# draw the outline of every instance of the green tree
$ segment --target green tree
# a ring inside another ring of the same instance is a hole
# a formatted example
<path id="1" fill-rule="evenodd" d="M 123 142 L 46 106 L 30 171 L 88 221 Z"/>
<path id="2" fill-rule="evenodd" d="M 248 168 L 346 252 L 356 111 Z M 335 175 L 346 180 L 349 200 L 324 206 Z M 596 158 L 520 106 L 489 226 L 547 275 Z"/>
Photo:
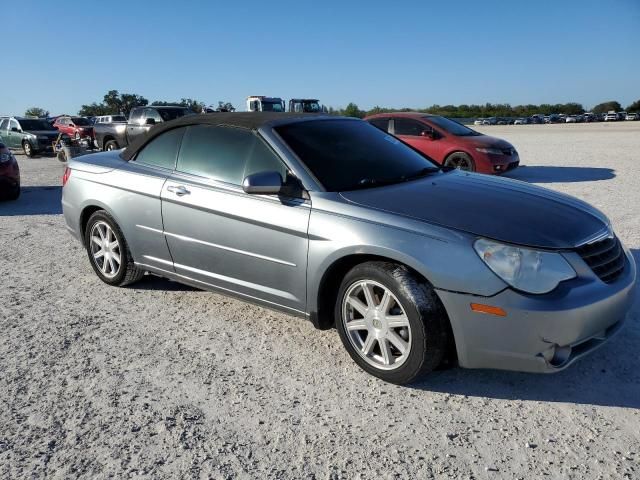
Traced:
<path id="1" fill-rule="evenodd" d="M 234 106 L 229 102 L 218 101 L 218 106 L 217 110 L 221 112 L 233 112 L 236 110 Z"/>
<path id="2" fill-rule="evenodd" d="M 120 95 L 120 100 L 121 104 L 120 111 L 127 116 L 133 108 L 141 106 L 145 106 L 149 103 L 147 99 L 139 95 L 135 94 L 126 94 L 124 93 Z"/>
<path id="3" fill-rule="evenodd" d="M 365 116 L 365 112 L 361 111 L 355 103 L 351 102 L 346 107 L 341 113 L 345 116 L 351 117 L 362 118 Z"/>
<path id="4" fill-rule="evenodd" d="M 105 115 L 112 113 L 106 105 L 102 104 L 98 104 L 94 102 L 94 103 L 87 105 L 82 105 L 79 111 L 78 110 L 78 115 L 83 116 L 88 116 L 86 117 Z"/>
<path id="5" fill-rule="evenodd" d="M 626 112 L 640 112 L 640 99 L 639 99 L 627 106 Z"/>
<path id="6" fill-rule="evenodd" d="M 196 113 L 202 113 L 205 106 L 204 102 L 203 102 L 189 98 L 183 98 L 179 101 L 174 102 L 160 101 L 156 100 L 150 105 L 157 106 L 176 106 L 185 107 L 190 109 Z"/>
<path id="7" fill-rule="evenodd" d="M 87 105 L 82 105 L 78 113 L 79 115 L 86 116 L 106 115 L 121 114 L 128 115 L 133 108 L 140 106 L 147 106 L 148 100 L 142 96 L 136 94 L 120 93 L 116 90 L 110 90 L 103 96 L 103 102 L 99 104 L 95 102 Z"/>
<path id="8" fill-rule="evenodd" d="M 32 107 L 26 110 L 24 115 L 28 117 L 36 117 L 41 118 L 50 116 L 49 115 L 49 111 L 39 107 Z"/>
<path id="9" fill-rule="evenodd" d="M 618 112 L 618 111 L 622 110 L 621 104 L 616 101 L 607 101 L 609 102 L 604 102 L 597 105 L 591 111 L 598 114 L 602 113 L 606 113 L 611 110 Z"/>

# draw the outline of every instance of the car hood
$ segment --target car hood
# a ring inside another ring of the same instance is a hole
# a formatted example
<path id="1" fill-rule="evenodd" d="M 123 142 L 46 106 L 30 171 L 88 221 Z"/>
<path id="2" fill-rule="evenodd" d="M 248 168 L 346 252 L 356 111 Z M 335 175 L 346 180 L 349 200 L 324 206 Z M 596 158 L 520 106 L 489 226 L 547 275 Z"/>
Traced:
<path id="1" fill-rule="evenodd" d="M 489 147 L 503 149 L 508 149 L 513 147 L 510 143 L 502 139 L 486 135 L 481 135 L 455 137 L 458 139 L 474 147 Z"/>
<path id="2" fill-rule="evenodd" d="M 41 130 L 43 131 L 35 130 L 28 130 L 24 132 L 34 135 L 51 137 L 52 138 L 56 138 L 59 133 L 56 129 L 55 131 L 51 130 Z"/>
<path id="3" fill-rule="evenodd" d="M 416 219 L 430 223 L 509 243 L 526 246 L 557 249 L 574 248 L 609 228 L 609 222 L 605 215 L 585 202 L 566 195 L 519 181 L 457 171 L 437 174 L 415 181 L 381 187 L 340 193 L 345 200 L 367 207 Z"/>

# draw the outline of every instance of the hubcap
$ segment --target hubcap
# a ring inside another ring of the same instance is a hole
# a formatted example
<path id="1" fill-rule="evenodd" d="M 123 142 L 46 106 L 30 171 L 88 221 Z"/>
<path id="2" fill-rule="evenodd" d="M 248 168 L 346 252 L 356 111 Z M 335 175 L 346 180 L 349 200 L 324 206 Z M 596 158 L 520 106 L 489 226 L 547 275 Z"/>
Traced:
<path id="1" fill-rule="evenodd" d="M 26 154 L 29 155 L 31 152 L 31 147 L 29 143 L 28 142 L 24 144 L 24 149 Z"/>
<path id="2" fill-rule="evenodd" d="M 116 276 L 120 270 L 121 266 L 121 252 L 120 245 L 113 231 L 109 225 L 102 221 L 98 221 L 92 228 L 90 236 L 91 253 L 94 263 L 105 277 L 112 278 Z"/>
<path id="3" fill-rule="evenodd" d="M 405 362 L 410 351 L 411 343 L 411 332 L 408 318 L 403 307 L 391 291 L 378 282 L 367 280 L 363 280 L 353 283 L 345 294 L 342 304 L 342 320 L 350 342 L 362 358 L 371 365 L 381 370 L 392 370 L 397 368 Z"/>

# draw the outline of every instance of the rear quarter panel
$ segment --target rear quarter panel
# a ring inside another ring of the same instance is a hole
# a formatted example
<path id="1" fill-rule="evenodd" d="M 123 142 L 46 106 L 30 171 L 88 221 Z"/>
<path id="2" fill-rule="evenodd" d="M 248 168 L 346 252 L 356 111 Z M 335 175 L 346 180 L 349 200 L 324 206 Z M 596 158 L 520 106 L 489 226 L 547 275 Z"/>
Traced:
<path id="1" fill-rule="evenodd" d="M 146 174 L 145 168 L 122 161 L 123 165 L 116 169 L 100 169 L 88 164 L 77 161 L 70 163 L 71 175 L 63 190 L 62 202 L 64 215 L 68 228 L 77 239 L 81 240 L 83 236 L 81 221 L 83 211 L 88 208 L 97 207 L 106 211 L 114 218 L 123 232 L 134 260 L 139 261 L 144 253 L 151 252 L 157 257 L 167 261 L 171 260 L 162 231 L 160 193 L 166 178 Z M 160 233 L 154 233 L 148 229 L 156 229 Z M 116 155 L 111 152 L 100 155 Z M 140 226 L 148 227 L 143 230 Z"/>

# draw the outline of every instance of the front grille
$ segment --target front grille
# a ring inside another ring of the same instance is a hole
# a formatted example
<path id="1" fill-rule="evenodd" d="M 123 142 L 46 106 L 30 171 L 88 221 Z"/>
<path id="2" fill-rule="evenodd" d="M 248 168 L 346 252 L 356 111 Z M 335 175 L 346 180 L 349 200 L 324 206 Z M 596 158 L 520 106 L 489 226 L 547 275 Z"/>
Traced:
<path id="1" fill-rule="evenodd" d="M 502 149 L 503 154 L 506 156 L 511 156 L 515 154 L 515 149 L 511 148 L 506 148 L 508 149 Z"/>
<path id="2" fill-rule="evenodd" d="M 577 248 L 577 252 L 597 276 L 605 283 L 612 283 L 621 275 L 624 269 L 624 253 L 619 240 L 614 236 Z"/>

